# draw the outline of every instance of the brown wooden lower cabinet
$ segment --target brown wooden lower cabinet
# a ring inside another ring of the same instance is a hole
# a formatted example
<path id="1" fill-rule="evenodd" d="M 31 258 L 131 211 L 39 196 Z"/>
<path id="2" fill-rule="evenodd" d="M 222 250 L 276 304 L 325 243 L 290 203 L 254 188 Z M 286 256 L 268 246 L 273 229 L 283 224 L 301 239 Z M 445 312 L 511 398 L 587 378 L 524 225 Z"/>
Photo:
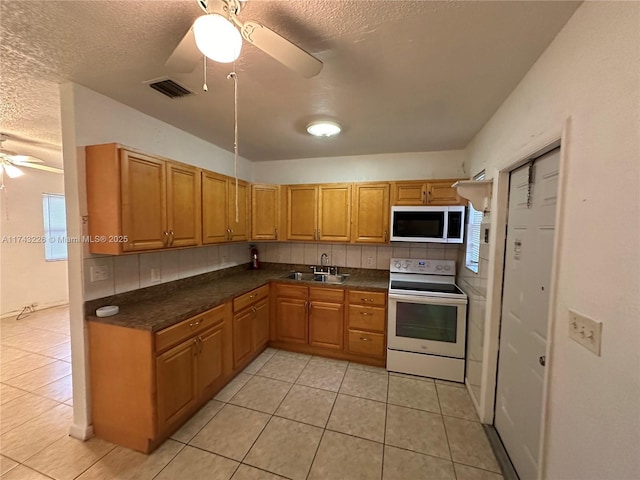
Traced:
<path id="1" fill-rule="evenodd" d="M 282 283 L 275 285 L 275 312 L 276 332 L 273 346 L 311 354 L 356 361 L 383 366 L 386 358 L 386 293 L 326 287 L 319 287 Z"/>
<path id="2" fill-rule="evenodd" d="M 142 330 L 93 321 L 88 322 L 90 376 L 94 432 L 98 437 L 138 451 L 149 452 L 165 440 L 268 345 L 300 352 L 383 366 L 386 354 L 386 294 L 380 291 L 372 292 L 362 290 L 275 283 L 273 287 L 274 321 L 270 320 L 270 285 L 262 286 L 208 311 L 157 332 Z"/>
<path id="3" fill-rule="evenodd" d="M 342 350 L 344 345 L 344 303 L 334 303 L 320 302 L 311 300 L 309 306 L 309 344 L 321 347 Z"/>
<path id="4" fill-rule="evenodd" d="M 267 285 L 253 290 L 233 300 L 234 311 L 233 324 L 233 347 L 234 369 L 240 369 L 261 349 L 268 343 L 270 327 L 269 294 L 269 286 Z"/>
<path id="5" fill-rule="evenodd" d="M 226 303 L 204 313 L 157 332 L 129 328 L 92 321 L 88 322 L 90 376 L 93 426 L 96 436 L 138 451 L 148 452 L 154 449 L 215 394 L 233 375 L 232 345 L 231 303 Z"/>

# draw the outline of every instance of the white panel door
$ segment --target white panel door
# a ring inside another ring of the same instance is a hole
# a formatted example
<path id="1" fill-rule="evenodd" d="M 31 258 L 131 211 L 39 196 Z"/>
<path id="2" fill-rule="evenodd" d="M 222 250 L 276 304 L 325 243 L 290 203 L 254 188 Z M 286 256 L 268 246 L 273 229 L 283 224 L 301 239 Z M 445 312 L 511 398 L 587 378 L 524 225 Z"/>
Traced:
<path id="1" fill-rule="evenodd" d="M 521 480 L 535 480 L 538 472 L 538 465 L 544 367 L 544 357 L 546 349 L 550 282 L 555 226 L 559 156 L 559 148 L 537 159 L 532 166 L 526 165 L 512 172 L 510 178 L 509 208 L 505 257 L 505 269 L 496 398 L 495 427 Z M 532 181 L 529 185 L 530 173 Z"/>

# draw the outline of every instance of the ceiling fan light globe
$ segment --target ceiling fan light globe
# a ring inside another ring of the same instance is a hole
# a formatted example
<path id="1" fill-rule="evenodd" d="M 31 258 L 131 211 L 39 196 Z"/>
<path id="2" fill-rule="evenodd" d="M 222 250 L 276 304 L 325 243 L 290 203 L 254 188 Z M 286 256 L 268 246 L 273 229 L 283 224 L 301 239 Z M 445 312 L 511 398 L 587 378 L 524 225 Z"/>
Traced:
<path id="1" fill-rule="evenodd" d="M 242 38 L 240 33 L 232 23 L 220 15 L 216 14 L 210 14 L 199 17 L 194 23 L 193 31 L 197 47 L 205 56 L 215 61 L 222 63 L 229 63 L 235 61 L 239 56 L 242 45 Z"/>
<path id="2" fill-rule="evenodd" d="M 24 175 L 24 172 L 23 172 L 18 168 L 10 164 L 3 164 L 2 166 L 7 175 L 12 179 L 17 178 Z"/>

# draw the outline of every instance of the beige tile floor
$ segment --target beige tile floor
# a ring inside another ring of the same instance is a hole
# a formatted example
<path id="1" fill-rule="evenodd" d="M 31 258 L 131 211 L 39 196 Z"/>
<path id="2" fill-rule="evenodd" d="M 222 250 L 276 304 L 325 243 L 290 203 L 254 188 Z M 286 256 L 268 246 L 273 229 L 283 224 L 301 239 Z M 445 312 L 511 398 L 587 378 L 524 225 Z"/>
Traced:
<path id="1" fill-rule="evenodd" d="M 22 320 L 2 319 L 0 326 L 0 368 L 1 372 L 0 409 L 0 479 L 5 480 L 75 479 L 88 480 L 138 479 L 179 480 L 267 480 L 272 479 L 383 480 L 496 480 L 503 477 L 464 386 L 438 380 L 390 374 L 383 369 L 270 349 L 263 353 L 156 451 L 148 456 L 96 439 L 84 443 L 67 436 L 72 417 L 71 380 L 67 308 L 56 308 L 37 312 Z"/>

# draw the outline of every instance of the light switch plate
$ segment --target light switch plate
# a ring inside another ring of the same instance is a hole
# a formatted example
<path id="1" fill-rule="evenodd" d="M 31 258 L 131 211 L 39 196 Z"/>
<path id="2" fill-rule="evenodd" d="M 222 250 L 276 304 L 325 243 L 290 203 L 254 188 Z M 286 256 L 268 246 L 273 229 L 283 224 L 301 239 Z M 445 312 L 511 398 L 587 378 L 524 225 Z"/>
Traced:
<path id="1" fill-rule="evenodd" d="M 90 267 L 90 278 L 92 283 L 95 282 L 109 280 L 109 270 L 107 265 L 96 265 Z"/>
<path id="2" fill-rule="evenodd" d="M 595 354 L 601 356 L 602 323 L 591 319 L 572 310 L 569 310 L 569 337 Z"/>

